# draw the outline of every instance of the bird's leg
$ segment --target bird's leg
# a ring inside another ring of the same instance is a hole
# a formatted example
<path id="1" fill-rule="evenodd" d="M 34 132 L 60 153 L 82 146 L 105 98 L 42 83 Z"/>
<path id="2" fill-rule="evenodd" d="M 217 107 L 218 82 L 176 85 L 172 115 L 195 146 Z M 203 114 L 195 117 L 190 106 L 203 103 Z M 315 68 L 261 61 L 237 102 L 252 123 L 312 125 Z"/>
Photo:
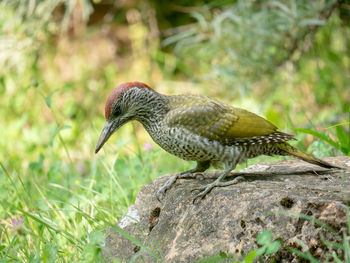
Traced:
<path id="1" fill-rule="evenodd" d="M 202 191 L 194 197 L 193 202 L 194 203 L 199 199 L 203 199 L 207 193 L 209 193 L 213 188 L 218 187 L 222 187 L 238 183 L 241 180 L 245 178 L 242 176 L 237 176 L 232 180 L 226 182 L 222 182 L 220 181 L 224 178 L 235 168 L 236 164 L 232 165 L 226 165 L 226 170 L 213 182 L 202 187 L 193 189 L 192 191 Z"/>
<path id="2" fill-rule="evenodd" d="M 156 194 L 156 198 L 157 198 L 159 202 L 162 196 L 163 197 L 164 196 L 166 191 L 175 183 L 177 179 L 186 178 L 196 178 L 198 174 L 203 172 L 208 169 L 210 165 L 210 161 L 200 161 L 202 162 L 197 162 L 197 164 L 195 168 L 178 173 L 175 174 L 170 177 L 162 187 L 158 190 Z"/>

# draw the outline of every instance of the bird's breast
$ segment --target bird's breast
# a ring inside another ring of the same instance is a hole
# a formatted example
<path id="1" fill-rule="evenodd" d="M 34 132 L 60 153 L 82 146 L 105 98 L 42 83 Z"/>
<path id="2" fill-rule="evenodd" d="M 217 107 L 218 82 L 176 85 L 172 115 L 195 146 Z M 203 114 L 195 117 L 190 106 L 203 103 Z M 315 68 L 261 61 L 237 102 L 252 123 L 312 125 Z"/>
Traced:
<path id="1" fill-rule="evenodd" d="M 201 161 L 225 162 L 227 160 L 233 160 L 239 156 L 239 147 L 225 146 L 217 141 L 213 141 L 197 135 L 183 128 L 168 127 L 164 125 L 165 126 L 152 127 L 154 128 L 145 127 L 154 141 L 162 148 L 168 152 L 184 160 Z"/>

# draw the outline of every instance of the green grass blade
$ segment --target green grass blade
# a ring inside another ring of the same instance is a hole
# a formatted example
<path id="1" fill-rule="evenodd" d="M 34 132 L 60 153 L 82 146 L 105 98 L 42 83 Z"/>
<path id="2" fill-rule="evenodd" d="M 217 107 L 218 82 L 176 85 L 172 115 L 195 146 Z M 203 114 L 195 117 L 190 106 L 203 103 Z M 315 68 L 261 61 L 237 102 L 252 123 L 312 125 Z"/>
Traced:
<path id="1" fill-rule="evenodd" d="M 73 235 L 66 231 L 61 229 L 57 226 L 50 222 L 40 217 L 29 212 L 27 212 L 19 208 L 16 208 L 25 215 L 29 217 L 48 228 L 56 232 L 57 233 L 63 233 L 70 242 L 76 245 L 77 243 L 82 244 L 82 241 L 78 239 L 76 239 Z M 81 249 L 81 247 L 77 246 Z"/>
<path id="2" fill-rule="evenodd" d="M 348 144 L 347 149 L 349 150 L 349 154 L 348 155 L 350 154 L 350 108 L 349 106 L 348 118 L 349 122 L 348 123 Z"/>
<path id="3" fill-rule="evenodd" d="M 303 252 L 301 251 L 287 246 L 286 248 L 297 255 L 298 256 L 307 260 L 312 263 L 321 263 L 315 258 L 314 258 L 308 250 L 308 246 L 301 241 L 302 240 L 296 239 L 296 243 L 303 248 L 307 252 Z"/>
<path id="4" fill-rule="evenodd" d="M 18 189 L 15 183 L 10 175 L 1 161 L 0 160 L 0 165 L 5 174 L 9 179 L 12 185 L 13 185 L 17 192 L 18 192 Z"/>
<path id="5" fill-rule="evenodd" d="M 113 224 L 110 224 L 110 226 L 124 237 L 130 241 L 134 244 L 138 246 L 154 257 L 155 259 L 160 260 L 160 257 L 148 248 L 141 242 L 134 237 L 132 236 L 127 232 L 121 228 Z"/>
<path id="6" fill-rule="evenodd" d="M 346 133 L 344 128 L 340 126 L 337 126 L 336 129 L 336 133 L 341 147 L 341 151 L 347 155 L 349 154 L 350 149 L 346 147 L 348 147 L 348 137 Z"/>
<path id="7" fill-rule="evenodd" d="M 313 130 L 300 128 L 294 128 L 293 130 L 300 132 L 301 132 L 312 135 L 322 140 L 327 142 L 337 149 L 341 150 L 340 144 L 336 142 L 331 139 L 330 137 Z"/>
<path id="8" fill-rule="evenodd" d="M 345 262 L 350 262 L 350 236 L 347 236 L 344 232 L 343 234 L 343 246 L 344 256 Z"/>

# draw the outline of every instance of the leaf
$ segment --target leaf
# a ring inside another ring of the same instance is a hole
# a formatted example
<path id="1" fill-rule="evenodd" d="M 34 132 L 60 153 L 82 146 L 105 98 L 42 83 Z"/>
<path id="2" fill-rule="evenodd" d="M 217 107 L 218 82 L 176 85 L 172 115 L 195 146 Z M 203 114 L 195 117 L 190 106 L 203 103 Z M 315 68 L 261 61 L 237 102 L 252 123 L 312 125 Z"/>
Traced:
<path id="1" fill-rule="evenodd" d="M 261 247 L 257 250 L 257 256 L 261 256 L 261 255 L 265 254 L 265 253 L 267 246 L 265 245 Z"/>
<path id="2" fill-rule="evenodd" d="M 249 263 L 253 262 L 257 254 L 257 250 L 254 250 L 252 251 L 245 256 L 244 263 Z"/>
<path id="3" fill-rule="evenodd" d="M 267 246 L 266 252 L 265 250 L 265 255 L 270 255 L 275 253 L 279 250 L 281 245 L 279 241 L 275 241 L 271 243 Z"/>
<path id="4" fill-rule="evenodd" d="M 269 230 L 264 230 L 262 233 L 258 234 L 257 239 L 257 243 L 260 245 L 265 245 L 270 243 L 272 236 L 272 232 Z"/>
<path id="5" fill-rule="evenodd" d="M 52 94 L 48 96 L 47 96 L 45 100 L 48 107 L 51 108 L 51 100 Z"/>
<path id="6" fill-rule="evenodd" d="M 54 94 L 55 93 L 59 90 L 57 89 L 54 90 L 54 91 L 47 96 L 45 100 L 48 107 L 51 108 L 51 99 Z"/>

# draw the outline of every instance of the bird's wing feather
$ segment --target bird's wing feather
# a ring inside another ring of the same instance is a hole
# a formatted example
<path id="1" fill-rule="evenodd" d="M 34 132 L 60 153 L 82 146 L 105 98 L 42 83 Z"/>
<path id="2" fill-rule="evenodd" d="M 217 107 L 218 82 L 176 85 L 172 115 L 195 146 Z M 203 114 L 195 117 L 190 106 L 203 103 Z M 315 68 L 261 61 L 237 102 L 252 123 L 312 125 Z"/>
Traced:
<path id="1" fill-rule="evenodd" d="M 192 95 L 185 99 L 180 100 L 174 99 L 170 104 L 171 109 L 166 115 L 164 119 L 166 125 L 170 127 L 184 128 L 196 134 L 211 140 L 216 140 L 222 142 L 228 142 L 236 140 L 248 139 L 252 137 L 268 135 L 276 131 L 277 129 L 274 125 L 261 117 L 255 114 L 242 109 L 232 107 L 228 105 L 220 103 L 215 100 L 210 99 L 206 97 Z"/>

